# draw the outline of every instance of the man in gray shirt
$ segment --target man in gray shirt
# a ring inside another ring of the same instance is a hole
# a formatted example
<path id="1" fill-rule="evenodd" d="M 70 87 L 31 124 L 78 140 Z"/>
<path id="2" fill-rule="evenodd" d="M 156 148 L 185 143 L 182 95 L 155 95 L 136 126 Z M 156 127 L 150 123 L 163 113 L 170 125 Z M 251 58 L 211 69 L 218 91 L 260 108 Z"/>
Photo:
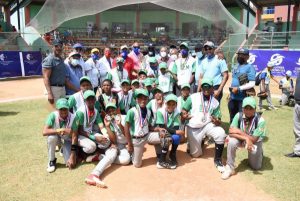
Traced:
<path id="1" fill-rule="evenodd" d="M 48 95 L 48 102 L 53 105 L 59 98 L 62 98 L 66 96 L 65 86 L 72 90 L 77 91 L 79 90 L 70 83 L 68 79 L 66 79 L 66 66 L 65 66 L 63 58 L 61 57 L 62 53 L 62 48 L 63 46 L 62 41 L 58 40 L 54 40 L 52 46 L 53 44 L 52 50 L 53 52 L 51 53 L 43 60 L 42 65 L 43 78 L 44 82 Z"/>
<path id="2" fill-rule="evenodd" d="M 286 157 L 295 158 L 300 158 L 300 73 L 299 73 L 296 81 L 294 97 L 296 103 L 294 109 L 294 129 L 295 140 L 294 151 L 291 153 L 285 155 Z"/>

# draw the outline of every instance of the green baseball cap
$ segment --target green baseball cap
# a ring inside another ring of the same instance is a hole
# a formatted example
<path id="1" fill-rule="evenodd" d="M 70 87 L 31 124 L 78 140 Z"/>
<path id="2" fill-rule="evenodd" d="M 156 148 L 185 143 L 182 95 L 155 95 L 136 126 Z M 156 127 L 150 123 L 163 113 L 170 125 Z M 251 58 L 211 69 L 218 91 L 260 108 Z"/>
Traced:
<path id="1" fill-rule="evenodd" d="M 189 48 L 189 47 L 187 43 L 188 42 L 182 42 L 180 45 L 180 49 L 183 45 L 183 47 L 188 48 Z"/>
<path id="2" fill-rule="evenodd" d="M 91 81 L 89 77 L 88 76 L 84 76 L 80 78 L 80 84 L 85 81 L 87 81 L 91 83 Z"/>
<path id="3" fill-rule="evenodd" d="M 247 97 L 245 98 L 244 99 L 242 105 L 243 108 L 247 106 L 249 106 L 255 109 L 256 107 L 256 102 L 254 98 L 252 97 Z"/>
<path id="4" fill-rule="evenodd" d="M 129 85 L 130 85 L 130 81 L 128 79 L 124 79 L 121 81 L 121 85 L 124 85 L 122 84 L 127 83 Z"/>
<path id="5" fill-rule="evenodd" d="M 191 89 L 190 88 L 190 84 L 186 83 L 188 84 L 185 84 L 181 85 L 181 90 L 185 88 Z"/>
<path id="6" fill-rule="evenodd" d="M 163 91 L 161 87 L 157 86 L 158 87 L 154 88 L 152 92 L 154 93 L 152 94 L 157 94 L 155 93 L 159 92 L 163 93 Z"/>
<path id="7" fill-rule="evenodd" d="M 94 91 L 90 90 L 88 90 L 84 92 L 84 98 L 85 100 L 90 97 L 93 96 L 91 97 L 95 97 L 95 95 Z"/>
<path id="8" fill-rule="evenodd" d="M 61 98 L 57 100 L 56 105 L 56 109 L 60 110 L 61 109 L 69 109 L 69 105 L 67 99 L 63 98 Z"/>
<path id="9" fill-rule="evenodd" d="M 146 70 L 141 69 L 138 73 L 138 75 L 143 74 L 147 75 L 147 74 Z"/>
<path id="10" fill-rule="evenodd" d="M 153 80 L 148 78 L 144 80 L 144 84 L 147 88 L 147 86 L 152 86 L 153 82 L 151 81 Z"/>
<path id="11" fill-rule="evenodd" d="M 156 57 L 149 57 L 148 61 L 150 62 L 148 63 L 157 63 L 157 61 Z"/>
<path id="12" fill-rule="evenodd" d="M 175 101 L 177 104 L 177 96 L 173 94 L 169 94 L 168 96 L 167 94 L 166 100 L 165 98 L 166 103 L 170 101 Z"/>
<path id="13" fill-rule="evenodd" d="M 116 105 L 113 103 L 110 102 L 106 104 L 105 110 L 106 110 L 111 107 L 112 108 L 117 109 Z"/>
<path id="14" fill-rule="evenodd" d="M 137 79 L 133 79 L 135 80 L 132 80 L 131 84 L 134 85 L 132 84 L 138 83 L 139 85 L 139 81 Z"/>
<path id="15" fill-rule="evenodd" d="M 206 85 L 213 86 L 213 80 L 209 78 L 203 78 L 201 84 L 201 86 Z"/>
<path id="16" fill-rule="evenodd" d="M 139 97 L 137 96 L 142 95 L 148 97 L 149 97 L 149 94 L 147 90 L 145 89 L 136 89 L 135 92 L 135 97 Z"/>
<path id="17" fill-rule="evenodd" d="M 161 62 L 159 65 L 159 69 L 166 69 L 167 67 L 167 63 L 165 62 Z"/>

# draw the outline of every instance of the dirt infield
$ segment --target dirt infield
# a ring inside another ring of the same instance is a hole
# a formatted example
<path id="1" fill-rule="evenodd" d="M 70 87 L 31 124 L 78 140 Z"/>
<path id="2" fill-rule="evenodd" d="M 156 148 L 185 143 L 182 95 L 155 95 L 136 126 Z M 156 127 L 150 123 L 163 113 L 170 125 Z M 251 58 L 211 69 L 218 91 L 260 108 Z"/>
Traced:
<path id="1" fill-rule="evenodd" d="M 158 170 L 155 165 L 156 161 L 155 157 L 155 152 L 153 146 L 147 146 L 144 155 L 143 164 L 143 168 L 134 168 L 132 165 L 128 166 L 119 166 L 115 165 L 106 171 L 103 178 L 108 186 L 107 190 L 94 187 L 87 186 L 79 193 L 71 199 L 72 201 L 91 200 L 185 200 L 222 200 L 230 201 L 243 200 L 252 201 L 275 200 L 272 196 L 268 195 L 240 174 L 233 176 L 228 180 L 224 181 L 220 178 L 221 174 L 215 168 L 213 163 L 214 147 L 207 147 L 202 157 L 197 159 L 193 159 L 185 153 L 186 145 L 179 146 L 178 156 L 179 166 L 176 170 Z M 46 99 L 44 86 L 42 78 L 31 79 L 12 81 L 0 81 L 0 103 L 27 99 L 44 98 Z M 275 93 L 280 94 L 275 85 L 273 87 Z M 84 178 L 80 178 L 84 183 Z M 225 90 L 229 91 L 227 86 Z"/>

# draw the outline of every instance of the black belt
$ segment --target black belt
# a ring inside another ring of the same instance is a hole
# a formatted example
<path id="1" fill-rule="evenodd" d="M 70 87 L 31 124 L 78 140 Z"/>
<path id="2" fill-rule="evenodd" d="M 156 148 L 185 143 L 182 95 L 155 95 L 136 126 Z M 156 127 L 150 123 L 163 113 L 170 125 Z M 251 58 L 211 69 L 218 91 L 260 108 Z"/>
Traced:
<path id="1" fill-rule="evenodd" d="M 51 84 L 51 86 L 60 87 L 64 87 L 66 85 L 62 84 Z"/>
<path id="2" fill-rule="evenodd" d="M 146 134 L 142 136 L 132 136 L 133 139 L 140 139 L 145 137 L 149 134 Z"/>

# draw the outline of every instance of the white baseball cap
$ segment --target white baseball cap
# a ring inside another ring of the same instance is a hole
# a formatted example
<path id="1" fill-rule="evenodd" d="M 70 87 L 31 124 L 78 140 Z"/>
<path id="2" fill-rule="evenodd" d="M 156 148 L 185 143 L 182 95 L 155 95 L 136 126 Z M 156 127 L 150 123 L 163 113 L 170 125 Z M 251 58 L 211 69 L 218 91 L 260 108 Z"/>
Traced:
<path id="1" fill-rule="evenodd" d="M 211 41 L 207 41 L 204 45 L 204 47 L 208 46 L 209 47 L 214 48 L 215 46 L 213 42 Z"/>
<path id="2" fill-rule="evenodd" d="M 122 45 L 120 48 L 120 50 L 122 50 L 126 48 L 127 50 L 128 48 L 128 46 L 126 45 Z"/>
<path id="3" fill-rule="evenodd" d="M 276 65 L 272 62 L 270 60 L 267 64 L 267 67 L 274 67 Z"/>
<path id="4" fill-rule="evenodd" d="M 287 71 L 286 72 L 286 76 L 291 77 L 292 76 L 292 72 L 289 70 Z"/>

